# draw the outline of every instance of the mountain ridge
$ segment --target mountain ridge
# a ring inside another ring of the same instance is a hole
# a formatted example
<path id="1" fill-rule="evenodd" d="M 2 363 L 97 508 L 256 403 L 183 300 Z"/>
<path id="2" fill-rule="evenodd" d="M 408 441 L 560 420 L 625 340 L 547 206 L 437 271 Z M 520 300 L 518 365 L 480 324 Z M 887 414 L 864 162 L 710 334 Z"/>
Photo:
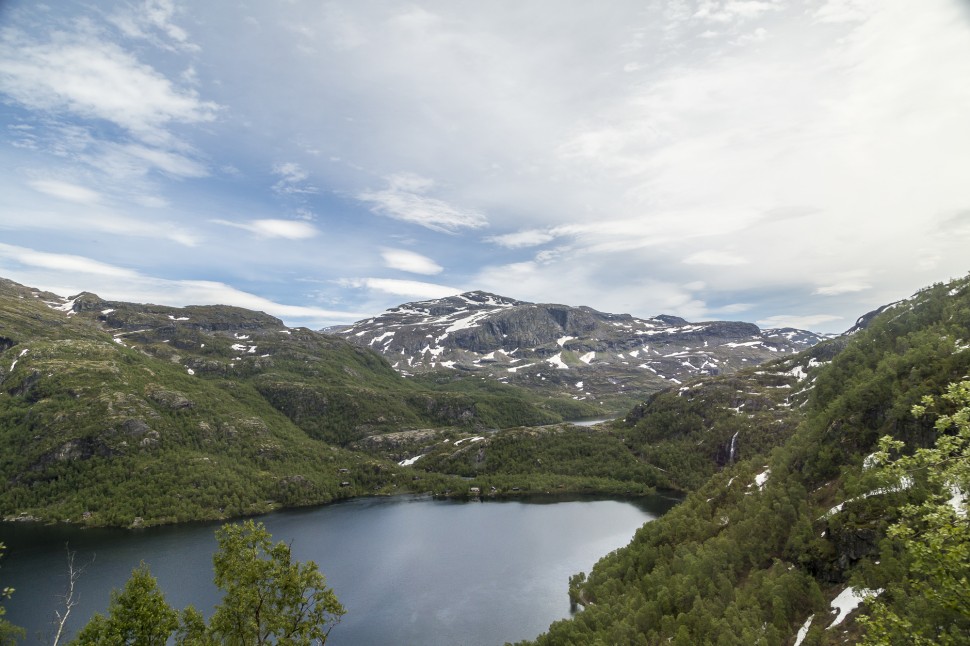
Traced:
<path id="1" fill-rule="evenodd" d="M 445 474 L 396 481 L 393 462 L 382 456 L 364 454 L 349 446 L 358 439 L 391 431 L 430 428 L 446 430 L 456 439 L 470 431 L 562 422 L 563 418 L 596 415 L 597 408 L 573 401 L 542 400 L 510 387 L 449 389 L 402 378 L 377 353 L 306 328 L 290 328 L 266 313 L 219 305 L 175 307 L 104 300 L 88 291 L 66 298 L 4 280 L 0 282 L 0 482 L 0 516 L 114 525 L 147 524 L 244 515 L 279 507 L 321 503 L 344 497 L 401 491 L 446 491 L 456 482 Z"/>
<path id="2" fill-rule="evenodd" d="M 830 336 L 792 328 L 761 329 L 756 324 L 739 321 L 689 322 L 679 317 L 663 314 L 645 319 L 626 314 L 603 313 L 590 307 L 521 301 L 480 290 L 447 297 L 402 304 L 374 317 L 327 331 L 384 355 L 395 369 L 406 376 L 444 371 L 481 376 L 542 391 L 567 394 L 580 401 L 613 399 L 618 405 L 630 403 L 628 393 L 635 390 L 655 391 L 699 375 L 715 375 L 803 350 Z"/>

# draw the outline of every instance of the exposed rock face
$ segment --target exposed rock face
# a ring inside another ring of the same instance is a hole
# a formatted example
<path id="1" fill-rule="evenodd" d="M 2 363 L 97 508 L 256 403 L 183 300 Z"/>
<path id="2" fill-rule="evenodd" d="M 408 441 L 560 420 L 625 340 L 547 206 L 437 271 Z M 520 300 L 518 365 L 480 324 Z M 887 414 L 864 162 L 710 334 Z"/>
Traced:
<path id="1" fill-rule="evenodd" d="M 172 410 L 176 410 L 192 408 L 195 404 L 179 392 L 158 388 L 148 391 L 148 397 L 155 403 Z"/>
<path id="2" fill-rule="evenodd" d="M 820 334 L 790 328 L 762 330 L 752 323 L 719 321 L 695 323 L 668 314 L 641 320 L 628 314 L 608 314 L 586 307 L 529 303 L 479 291 L 446 298 L 405 304 L 385 311 L 382 315 L 331 332 L 382 353 L 399 372 L 409 375 L 442 369 L 476 373 L 502 381 L 571 392 L 576 399 L 597 398 L 607 394 L 621 394 L 628 389 L 653 390 L 700 375 L 727 372 L 811 347 L 824 338 Z"/>
<path id="3" fill-rule="evenodd" d="M 93 437 L 85 437 L 70 440 L 55 448 L 45 453 L 29 468 L 34 471 L 42 470 L 57 462 L 71 462 L 87 460 L 96 456 L 109 457 L 114 453 L 101 439 Z"/>

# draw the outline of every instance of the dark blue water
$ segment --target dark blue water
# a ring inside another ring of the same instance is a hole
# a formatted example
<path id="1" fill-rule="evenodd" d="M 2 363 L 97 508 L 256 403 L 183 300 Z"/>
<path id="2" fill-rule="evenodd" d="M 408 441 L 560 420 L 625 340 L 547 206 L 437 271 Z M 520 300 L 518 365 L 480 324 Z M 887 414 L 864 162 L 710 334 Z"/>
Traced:
<path id="1" fill-rule="evenodd" d="M 542 499 L 538 502 L 454 502 L 411 497 L 360 499 L 312 509 L 285 511 L 260 517 L 275 539 L 290 542 L 296 559 L 316 561 L 348 613 L 332 632 L 328 644 L 348 646 L 381 644 L 464 645 L 495 644 L 536 637 L 554 621 L 569 615 L 568 576 L 589 569 L 600 557 L 629 542 L 638 527 L 666 512 L 675 502 L 659 496 L 635 501 Z M 106 609 L 111 588 L 121 588 L 138 562 L 147 562 L 173 608 L 191 604 L 208 614 L 221 597 L 213 583 L 211 561 L 218 524 L 194 524 L 136 530 L 93 529 L 0 522 L 0 539 L 9 549 L 0 564 L 0 586 L 15 586 L 15 596 L 6 603 L 9 621 L 29 629 L 28 643 L 48 643 L 44 636 L 51 633 L 53 613 L 66 582 L 66 543 L 76 552 L 75 563 L 86 567 L 77 587 L 80 601 L 71 614 L 72 635 L 96 612 Z"/>

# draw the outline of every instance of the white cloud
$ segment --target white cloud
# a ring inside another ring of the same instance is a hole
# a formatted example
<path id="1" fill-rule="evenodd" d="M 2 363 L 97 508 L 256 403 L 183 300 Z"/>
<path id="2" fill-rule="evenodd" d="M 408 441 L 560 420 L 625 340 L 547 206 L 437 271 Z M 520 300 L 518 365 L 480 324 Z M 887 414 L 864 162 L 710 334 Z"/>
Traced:
<path id="1" fill-rule="evenodd" d="M 428 275 L 434 275 L 442 272 L 444 268 L 428 257 L 411 251 L 398 249 L 384 249 L 381 254 L 387 267 L 413 273 Z"/>
<path id="2" fill-rule="evenodd" d="M 717 314 L 734 314 L 750 310 L 754 306 L 750 303 L 734 303 L 715 308 L 711 311 Z"/>
<path id="3" fill-rule="evenodd" d="M 436 232 L 472 233 L 447 240 L 449 282 L 470 288 L 521 289 L 529 300 L 556 300 L 648 315 L 665 310 L 690 318 L 718 312 L 714 304 L 751 303 L 750 319 L 782 312 L 823 312 L 846 319 L 966 270 L 966 220 L 943 220 L 970 207 L 970 121 L 970 20 L 958 0 L 808 0 L 800 3 L 724 0 L 616 1 L 608 15 L 591 2 L 557 12 L 553 0 L 519 3 L 514 11 L 497 11 L 492 4 L 416 3 L 408 8 L 387 3 L 252 4 L 243 14 L 227 12 L 217 3 L 147 4 L 135 0 L 125 6 L 142 15 L 114 46 L 101 41 L 119 31 L 96 26 L 112 11 L 77 2 L 44 14 L 37 3 L 23 3 L 0 37 L 0 85 L 15 108 L 0 155 L 21 189 L 37 178 L 65 180 L 99 193 L 100 202 L 75 202 L 88 209 L 157 200 L 158 235 L 166 235 L 162 222 L 185 219 L 197 203 L 210 213 L 248 213 L 246 204 L 287 202 L 287 217 L 301 207 L 327 223 L 327 258 L 311 245 L 288 245 L 317 260 L 315 277 L 394 275 L 373 251 L 385 246 L 429 251 Z M 242 253 L 214 237 L 190 262 L 221 273 Z M 148 100 L 130 107 L 122 89 L 144 80 Z M 203 48 L 187 51 L 166 25 L 183 26 Z M 66 250 L 69 243 L 43 231 L 52 240 L 26 246 Z M 229 166 L 241 172 L 202 179 L 208 169 Z M 309 260 L 287 256 L 264 262 L 279 267 Z M 228 51 L 218 44 L 243 36 L 247 46 Z M 294 288 L 267 270 L 264 275 L 282 290 Z M 86 87 L 66 86 L 76 68 Z M 42 209 L 64 207 L 37 193 Z M 88 63 L 62 61 L 65 51 Z M 482 266 L 501 256 L 503 268 Z M 299 36 L 281 25 L 302 25 Z M 300 49 L 321 52 L 310 59 Z"/>
<path id="4" fill-rule="evenodd" d="M 154 170 L 176 177 L 185 178 L 198 178 L 208 176 L 209 172 L 205 165 L 182 152 L 134 143 L 98 142 L 90 145 L 91 151 L 80 153 L 79 158 L 100 171 L 113 180 L 125 180 L 131 178 L 142 177 Z"/>
<path id="5" fill-rule="evenodd" d="M 789 327 L 810 330 L 817 330 L 821 326 L 826 326 L 833 321 L 843 320 L 844 317 L 830 314 L 815 314 L 811 315 L 776 315 L 757 320 L 757 324 L 763 328 L 778 328 Z"/>
<path id="6" fill-rule="evenodd" d="M 309 177 L 308 173 L 297 163 L 293 162 L 275 163 L 273 168 L 273 172 L 281 177 L 281 181 L 289 183 L 297 183 L 303 181 Z"/>
<path id="7" fill-rule="evenodd" d="M 727 23 L 740 19 L 744 20 L 755 18 L 768 11 L 778 11 L 781 7 L 775 2 L 770 2 L 755 0 L 729 0 L 723 3 L 716 0 L 703 0 L 693 17 L 715 22 Z"/>
<path id="8" fill-rule="evenodd" d="M 315 187 L 304 185 L 303 182 L 309 178 L 309 173 L 297 163 L 293 162 L 284 162 L 273 165 L 273 173 L 280 177 L 279 181 L 273 185 L 273 190 L 281 195 L 298 194 L 312 194 L 318 192 Z"/>
<path id="9" fill-rule="evenodd" d="M 556 236 L 546 231 L 536 230 L 527 230 L 506 234 L 486 237 L 485 240 L 506 248 L 514 249 L 537 246 L 553 240 Z"/>
<path id="10" fill-rule="evenodd" d="M 99 193 L 88 188 L 72 183 L 55 180 L 37 180 L 29 182 L 30 187 L 42 193 L 56 197 L 63 200 L 85 204 L 97 203 L 101 198 Z"/>
<path id="11" fill-rule="evenodd" d="M 377 278 L 350 278 L 337 281 L 342 287 L 354 289 L 362 289 L 376 291 L 397 296 L 424 298 L 440 298 L 461 293 L 462 290 L 455 288 L 432 283 L 417 281 Z"/>
<path id="12" fill-rule="evenodd" d="M 31 249 L 0 243 L 0 258 L 7 258 L 25 266 L 42 269 L 50 269 L 65 274 L 81 274 L 122 278 L 129 278 L 137 276 L 137 272 L 81 256 L 66 254 L 59 254 L 37 251 Z"/>
<path id="13" fill-rule="evenodd" d="M 707 310 L 704 302 L 694 297 L 690 290 L 673 283 L 634 273 L 634 281 L 621 280 L 619 275 L 630 271 L 625 267 L 614 267 L 615 273 L 605 264 L 573 261 L 567 257 L 545 265 L 531 261 L 485 267 L 469 282 L 479 289 L 522 300 L 534 302 L 555 302 L 573 305 L 587 305 L 599 310 L 614 313 L 628 313 L 639 316 L 651 316 L 663 313 L 679 315 L 692 320 L 700 320 L 706 316 Z"/>
<path id="14" fill-rule="evenodd" d="M 211 222 L 222 225 L 242 229 L 261 237 L 274 238 L 282 238 L 296 240 L 315 237 L 319 232 L 313 225 L 306 221 L 299 220 L 263 219 L 237 222 L 219 219 Z"/>
<path id="15" fill-rule="evenodd" d="M 871 0 L 827 0 L 823 5 L 816 10 L 813 16 L 822 22 L 839 23 L 864 21 L 869 15 L 869 7 L 871 4 Z"/>
<path id="16" fill-rule="evenodd" d="M 686 264 L 699 265 L 724 266 L 732 266 L 748 264 L 750 262 L 747 258 L 728 252 L 713 250 L 704 250 L 692 254 L 685 258 L 682 262 Z"/>
<path id="17" fill-rule="evenodd" d="M 109 17 L 110 21 L 129 38 L 147 39 L 167 49 L 180 49 L 188 51 L 199 51 L 199 47 L 190 41 L 187 32 L 171 21 L 177 12 L 177 8 L 172 0 L 143 0 L 140 5 L 133 6 L 129 5 Z M 173 43 L 173 45 L 156 37 L 155 33 L 159 33 Z"/>
<path id="18" fill-rule="evenodd" d="M 453 233 L 462 228 L 481 228 L 487 225 L 486 217 L 475 210 L 454 206 L 442 200 L 425 195 L 434 185 L 433 180 L 409 173 L 403 173 L 387 177 L 388 188 L 380 191 L 363 191 L 356 196 L 359 200 L 372 204 L 371 210 L 378 214 L 403 221 L 420 225 L 432 230 L 448 233 Z"/>
<path id="19" fill-rule="evenodd" d="M 817 287 L 812 294 L 829 296 L 860 292 L 870 289 L 872 285 L 866 282 L 856 281 L 847 281 Z"/>
<path id="20" fill-rule="evenodd" d="M 216 304 L 230 305 L 264 312 L 282 318 L 290 324 L 318 327 L 340 322 L 347 323 L 365 318 L 368 314 L 362 312 L 342 311 L 303 305 L 282 304 L 267 298 L 246 292 L 220 282 L 203 280 L 173 280 L 148 276 L 136 271 L 76 255 L 47 253 L 0 243 L 0 270 L 5 276 L 29 286 L 52 291 L 66 297 L 82 291 L 91 291 L 106 299 L 142 303 L 149 302 L 176 306 Z"/>
<path id="21" fill-rule="evenodd" d="M 128 238 L 133 237 L 157 240 L 169 240 L 187 247 L 196 247 L 202 242 L 202 238 L 193 230 L 177 223 L 169 221 L 147 221 L 128 216 L 120 215 L 101 209 L 84 213 L 34 210 L 22 212 L 22 217 L 6 222 L 0 219 L 0 229 L 10 229 L 22 231 L 43 230 L 52 233 L 72 233 L 76 235 L 98 232 Z"/>
<path id="22" fill-rule="evenodd" d="M 766 29 L 762 27 L 760 27 L 751 32 L 743 34 L 733 41 L 732 44 L 741 46 L 756 43 L 763 42 L 768 37 L 768 33 Z"/>
<path id="23" fill-rule="evenodd" d="M 122 127 L 141 139 L 157 143 L 171 140 L 165 129 L 171 123 L 195 123 L 212 121 L 220 107 L 213 102 L 201 100 L 195 91 L 176 88 L 169 79 L 116 45 L 90 36 L 70 36 L 62 32 L 54 32 L 47 42 L 33 40 L 12 29 L 5 29 L 0 40 L 0 77 L 5 92 L 26 107 L 37 110 L 68 111 L 81 117 L 107 120 Z"/>

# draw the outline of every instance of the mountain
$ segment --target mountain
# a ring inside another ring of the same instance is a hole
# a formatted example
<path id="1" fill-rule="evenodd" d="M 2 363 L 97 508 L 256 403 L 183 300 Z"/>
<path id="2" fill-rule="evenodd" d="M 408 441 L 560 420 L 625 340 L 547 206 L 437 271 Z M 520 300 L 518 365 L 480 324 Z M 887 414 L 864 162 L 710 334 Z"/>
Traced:
<path id="1" fill-rule="evenodd" d="M 694 490 L 681 505 L 640 529 L 631 544 L 604 557 L 590 572 L 570 578 L 569 597 L 584 610 L 554 625 L 535 645 L 599 643 L 824 645 L 848 643 L 970 643 L 970 611 L 965 603 L 970 543 L 967 503 L 970 480 L 970 277 L 924 288 L 911 297 L 862 316 L 852 333 L 821 343 L 797 355 L 732 374 L 694 380 L 651 396 L 611 426 L 632 453 Z"/>
<path id="2" fill-rule="evenodd" d="M 694 323 L 667 314 L 641 320 L 628 314 L 601 313 L 589 307 L 528 303 L 476 290 L 452 297 L 405 304 L 349 326 L 329 330 L 350 341 L 381 353 L 396 370 L 406 375 L 451 371 L 457 375 L 478 375 L 539 390 L 568 395 L 579 401 L 626 401 L 697 376 L 726 373 L 814 346 L 826 336 L 790 328 L 762 330 L 752 323 L 717 321 Z"/>
<path id="3" fill-rule="evenodd" d="M 180 308 L 109 301 L 87 292 L 66 298 L 0 279 L 0 489 L 0 516 L 117 525 L 238 516 L 278 507 L 326 502 L 335 498 L 404 490 L 447 490 L 456 480 L 438 475 L 397 481 L 395 462 L 352 448 L 356 440 L 393 431 L 436 428 L 455 438 L 484 430 L 561 422 L 565 418 L 596 414 L 598 410 L 580 401 L 544 399 L 504 384 L 464 384 L 459 388 L 422 384 L 401 377 L 380 355 L 339 338 L 303 328 L 291 328 L 265 313 L 218 305 Z"/>

